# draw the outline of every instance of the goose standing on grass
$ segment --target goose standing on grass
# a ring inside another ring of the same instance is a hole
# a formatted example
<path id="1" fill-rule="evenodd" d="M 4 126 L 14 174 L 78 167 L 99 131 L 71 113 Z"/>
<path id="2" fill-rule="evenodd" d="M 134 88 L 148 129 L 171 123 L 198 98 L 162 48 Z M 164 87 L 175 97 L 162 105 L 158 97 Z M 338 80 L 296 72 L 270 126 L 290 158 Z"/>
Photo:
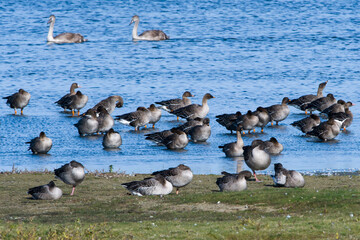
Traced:
<path id="1" fill-rule="evenodd" d="M 227 158 L 228 157 L 232 157 L 231 158 L 235 157 L 239 157 L 243 155 L 243 148 L 244 144 L 243 140 L 241 136 L 242 127 L 243 126 L 239 125 L 236 131 L 237 139 L 237 141 L 226 144 L 222 146 L 219 146 L 225 154 Z"/>
<path id="2" fill-rule="evenodd" d="M 225 171 L 221 172 L 221 174 L 226 175 L 220 178 L 217 178 L 216 184 L 217 184 L 221 192 L 226 191 L 242 191 L 247 189 L 247 185 L 246 180 L 251 178 L 252 175 L 250 171 L 242 171 L 239 173 L 235 174 L 231 174 Z"/>
<path id="3" fill-rule="evenodd" d="M 98 132 L 99 124 L 95 110 L 91 109 L 89 109 L 84 115 L 77 123 L 73 125 L 77 128 L 80 135 L 83 136 L 87 134 L 91 134 L 96 133 Z"/>
<path id="4" fill-rule="evenodd" d="M 272 105 L 272 106 L 265 108 L 268 112 L 268 113 L 270 117 L 272 127 L 273 125 L 273 121 L 277 122 L 276 123 L 277 126 L 279 122 L 284 120 L 285 119 L 286 119 L 290 112 L 290 110 L 287 104 L 290 102 L 289 98 L 285 97 L 284 97 L 281 104 Z"/>
<path id="5" fill-rule="evenodd" d="M 139 131 L 139 127 L 146 126 L 150 121 L 152 116 L 150 111 L 147 108 L 143 107 L 138 107 L 136 111 L 121 115 L 117 116 L 116 115 L 116 120 L 117 120 L 121 123 L 127 125 L 131 125 L 129 126 L 135 127 L 135 131 Z"/>
<path id="6" fill-rule="evenodd" d="M 209 107 L 207 102 L 209 98 L 210 99 L 214 98 L 210 93 L 206 93 L 203 98 L 202 101 L 202 105 L 194 104 L 192 104 L 182 108 L 180 108 L 172 112 L 171 113 L 179 117 L 187 119 L 188 121 L 197 118 L 205 118 L 209 111 Z"/>
<path id="7" fill-rule="evenodd" d="M 7 99 L 6 105 L 7 104 L 12 108 L 15 110 L 15 115 L 17 114 L 17 110 L 15 109 L 21 109 L 21 115 L 23 115 L 23 110 L 28 104 L 30 100 L 31 94 L 22 89 L 18 89 L 20 90 L 18 92 L 6 97 L 3 97 L 3 99 Z"/>
<path id="8" fill-rule="evenodd" d="M 155 176 L 150 178 L 146 178 L 140 181 L 136 181 L 120 184 L 129 191 L 133 195 L 141 196 L 146 195 L 166 195 L 171 193 L 173 189 L 173 185 L 162 176 L 158 174 L 158 175 Z"/>
<path id="9" fill-rule="evenodd" d="M 121 135 L 112 128 L 104 135 L 102 144 L 104 148 L 109 149 L 114 148 L 118 148 L 122 144 L 122 140 Z"/>
<path id="10" fill-rule="evenodd" d="M 132 39 L 135 40 L 143 40 L 154 41 L 165 40 L 169 39 L 169 35 L 168 37 L 163 31 L 159 30 L 149 30 L 145 31 L 139 35 L 138 34 L 137 32 L 140 19 L 139 20 L 139 16 L 135 15 L 134 15 L 131 20 L 130 25 L 133 23 L 135 23 L 132 32 Z"/>
<path id="11" fill-rule="evenodd" d="M 38 200 L 56 200 L 62 197 L 62 193 L 63 194 L 61 189 L 55 186 L 55 182 L 51 181 L 47 184 L 43 185 L 32 188 L 29 189 L 27 193 L 31 195 L 32 195 L 33 199 Z"/>
<path id="12" fill-rule="evenodd" d="M 76 83 L 72 83 L 70 89 L 70 93 L 69 93 L 65 95 L 59 100 L 55 102 L 58 105 L 64 109 L 64 111 L 66 110 L 66 106 L 64 106 L 64 104 L 70 96 L 75 95 L 75 90 L 76 88 L 80 88 L 81 86 Z"/>
<path id="13" fill-rule="evenodd" d="M 234 130 L 234 126 L 236 126 L 236 121 L 242 117 L 242 115 L 240 111 L 238 111 L 234 114 L 227 114 L 217 115 L 216 118 L 217 118 L 216 121 L 221 125 L 225 127 L 226 127 L 226 129 L 231 131 L 231 135 L 235 129 L 236 132 L 236 127 Z"/>
<path id="14" fill-rule="evenodd" d="M 148 109 L 149 110 L 151 114 L 151 118 L 150 119 L 149 124 L 153 124 L 152 128 L 155 128 L 155 123 L 156 123 L 160 120 L 161 116 L 162 113 L 160 109 L 159 109 L 153 104 L 152 103 Z"/>
<path id="15" fill-rule="evenodd" d="M 325 88 L 328 81 L 321 83 L 318 88 L 317 95 L 313 95 L 311 94 L 302 96 L 296 99 L 291 100 L 288 105 L 292 106 L 294 107 L 305 111 L 305 114 L 307 114 L 307 110 L 304 106 L 319 98 L 323 97 L 323 89 Z"/>
<path id="16" fill-rule="evenodd" d="M 87 41 L 81 34 L 77 33 L 67 33 L 69 32 L 62 33 L 58 35 L 55 37 L 53 37 L 54 26 L 55 22 L 55 16 L 53 15 L 52 14 L 49 18 L 48 24 L 50 24 L 48 35 L 47 37 L 47 41 L 50 42 L 61 44 L 64 43 L 81 43 Z"/>
<path id="17" fill-rule="evenodd" d="M 111 114 L 115 109 L 116 108 L 120 108 L 123 106 L 124 102 L 122 97 L 117 95 L 113 95 L 101 101 L 94 106 L 93 109 L 95 109 L 95 110 L 100 106 L 104 107 L 109 114 Z"/>
<path id="18" fill-rule="evenodd" d="M 271 119 L 269 114 L 267 110 L 266 109 L 262 107 L 258 107 L 255 112 L 254 112 L 256 116 L 257 116 L 259 120 L 257 125 L 256 126 L 261 128 L 261 133 L 263 133 L 263 130 L 265 126 L 269 123 Z"/>
<path id="19" fill-rule="evenodd" d="M 182 98 L 183 99 L 174 99 L 166 100 L 154 103 L 158 104 L 163 106 L 161 108 L 168 112 L 171 112 L 180 108 L 187 106 L 191 104 L 191 100 L 187 97 L 195 97 L 188 91 L 187 91 L 183 93 Z"/>
<path id="20" fill-rule="evenodd" d="M 274 185 L 277 187 L 297 188 L 301 188 L 305 186 L 305 181 L 302 175 L 298 172 L 294 170 L 289 170 L 285 169 L 281 163 L 275 163 L 274 166 L 275 172 L 275 176 L 273 176 Z"/>
<path id="21" fill-rule="evenodd" d="M 170 168 L 166 170 L 158 171 L 152 173 L 152 175 L 158 175 L 158 174 L 162 176 L 174 186 L 172 187 L 176 187 L 176 194 L 179 194 L 179 188 L 183 187 L 187 185 L 191 182 L 193 178 L 193 174 L 190 168 L 183 164 L 181 164 L 174 168 Z"/>
<path id="22" fill-rule="evenodd" d="M 257 182 L 261 182 L 257 179 L 255 172 L 255 170 L 264 170 L 270 166 L 271 160 L 270 156 L 265 150 L 266 147 L 264 143 L 258 144 L 257 142 L 262 140 L 254 140 L 250 146 L 245 146 L 243 147 L 244 153 L 243 152 L 245 162 L 248 166 L 253 172 L 253 174 Z"/>
<path id="23" fill-rule="evenodd" d="M 77 114 L 79 117 L 80 113 L 80 109 L 82 109 L 86 105 L 88 101 L 88 97 L 80 92 L 82 91 L 77 91 L 75 95 L 72 95 L 65 99 L 65 100 L 62 107 L 67 109 L 71 109 L 73 117 L 75 114 L 75 110 L 77 110 Z"/>
<path id="24" fill-rule="evenodd" d="M 202 125 L 198 125 L 194 127 L 188 132 L 191 138 L 194 142 L 204 142 L 210 137 L 211 133 L 210 120 L 209 118 L 205 118 L 203 119 L 203 123 Z"/>
<path id="25" fill-rule="evenodd" d="M 80 163 L 74 160 L 69 163 L 66 164 L 59 168 L 54 170 L 56 177 L 57 178 L 61 180 L 65 183 L 73 186 L 72 191 L 70 195 L 74 195 L 74 193 L 76 186 L 83 182 L 85 175 L 84 166 Z"/>
<path id="26" fill-rule="evenodd" d="M 97 109 L 97 114 L 98 114 L 97 118 L 98 124 L 98 132 L 103 133 L 107 132 L 108 131 L 112 128 L 114 124 L 114 120 L 112 117 L 103 106 L 99 106 Z"/>
<path id="27" fill-rule="evenodd" d="M 290 124 L 291 125 L 300 130 L 304 133 L 307 133 L 313 130 L 314 127 L 318 126 L 321 122 L 320 117 L 314 114 L 311 114 L 309 117 L 296 121 Z"/>
<path id="28" fill-rule="evenodd" d="M 307 135 L 317 137 L 322 140 L 325 141 L 333 139 L 340 133 L 340 130 L 342 125 L 345 120 L 342 120 L 342 121 L 332 118 L 325 122 L 322 122 L 319 126 L 315 127 L 314 128 L 313 130 L 307 133 Z"/>
<path id="29" fill-rule="evenodd" d="M 30 145 L 28 150 L 31 150 L 33 154 L 46 154 L 52 147 L 52 140 L 46 136 L 47 135 L 43 132 L 41 132 L 39 136 L 33 139 L 29 142 L 25 142 Z"/>

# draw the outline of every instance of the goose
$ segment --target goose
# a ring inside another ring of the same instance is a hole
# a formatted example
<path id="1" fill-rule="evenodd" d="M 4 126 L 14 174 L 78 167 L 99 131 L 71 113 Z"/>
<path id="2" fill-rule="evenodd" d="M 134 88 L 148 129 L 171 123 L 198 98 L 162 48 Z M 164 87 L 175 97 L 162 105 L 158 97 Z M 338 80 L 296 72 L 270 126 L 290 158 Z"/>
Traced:
<path id="1" fill-rule="evenodd" d="M 320 83 L 318 88 L 317 95 L 313 95 L 311 94 L 302 96 L 296 99 L 291 100 L 288 105 L 292 106 L 294 107 L 305 111 L 305 114 L 307 114 L 307 109 L 303 109 L 304 106 L 319 98 L 323 97 L 323 89 L 325 88 L 328 81 L 325 82 L 321 83 Z"/>
<path id="2" fill-rule="evenodd" d="M 230 128 L 233 130 L 236 130 L 237 126 L 237 125 L 241 124 L 243 130 L 248 130 L 249 135 L 252 129 L 254 133 L 255 132 L 255 128 L 259 122 L 259 119 L 256 113 L 249 110 L 246 114 L 239 117 L 233 124 Z"/>
<path id="3" fill-rule="evenodd" d="M 62 197 L 63 192 L 62 191 L 60 188 L 56 187 L 54 182 L 52 181 L 51 181 L 47 184 L 35 187 L 28 189 L 28 194 L 32 195 L 33 199 L 38 200 L 56 200 Z"/>
<path id="4" fill-rule="evenodd" d="M 266 141 L 264 141 L 265 147 L 265 151 L 269 153 L 271 155 L 277 155 L 281 153 L 282 152 L 284 148 L 282 144 L 278 142 L 276 138 L 275 137 L 271 137 L 270 140 Z"/>
<path id="5" fill-rule="evenodd" d="M 157 175 L 153 177 L 143 179 L 145 180 L 138 181 L 134 181 L 126 183 L 120 184 L 129 191 L 133 195 L 141 196 L 146 195 L 166 195 L 171 193 L 173 189 L 173 185 L 167 180 L 162 176 L 158 174 L 159 175 Z"/>
<path id="6" fill-rule="evenodd" d="M 104 107 L 109 114 L 111 114 L 115 109 L 116 108 L 120 108 L 123 106 L 124 102 L 122 97 L 117 95 L 114 95 L 102 100 L 93 107 L 95 110 L 100 106 Z"/>
<path id="7" fill-rule="evenodd" d="M 315 127 L 314 128 L 313 130 L 307 133 L 307 135 L 313 136 L 317 137 L 322 140 L 325 141 L 333 139 L 340 133 L 340 129 L 342 125 L 345 120 L 342 120 L 342 121 L 332 118 L 331 117 L 328 121 L 324 122 L 322 122 L 319 126 Z"/>
<path id="8" fill-rule="evenodd" d="M 236 129 L 237 141 L 235 142 L 228 143 L 222 146 L 219 146 L 220 149 L 225 153 L 226 157 L 230 157 L 231 158 L 235 157 L 239 157 L 243 155 L 243 148 L 244 144 L 243 140 L 241 136 L 242 127 L 243 126 L 239 125 L 237 131 Z"/>
<path id="9" fill-rule="evenodd" d="M 76 83 L 72 83 L 70 87 L 70 93 L 67 94 L 62 97 L 62 98 L 55 102 L 56 104 L 64 109 L 64 111 L 66 110 L 66 106 L 64 106 L 64 104 L 67 100 L 66 99 L 73 95 L 75 95 L 75 90 L 76 88 L 80 88 L 81 86 Z"/>
<path id="10" fill-rule="evenodd" d="M 55 37 L 53 37 L 53 33 L 55 21 L 55 16 L 53 15 L 52 14 L 49 18 L 48 24 L 50 24 L 49 30 L 47 38 L 47 41 L 59 44 L 66 43 L 81 43 L 87 41 L 81 34 L 77 33 L 67 33 L 69 32 L 59 34 Z"/>
<path id="11" fill-rule="evenodd" d="M 121 135 L 112 128 L 104 135 L 102 144 L 104 148 L 108 149 L 113 148 L 118 148 L 122 144 L 122 140 Z"/>
<path id="12" fill-rule="evenodd" d="M 281 104 L 272 105 L 272 106 L 265 108 L 268 112 L 270 117 L 272 127 L 273 125 L 273 121 L 277 122 L 276 123 L 277 126 L 279 122 L 284 120 L 285 119 L 286 119 L 290 112 L 290 110 L 288 106 L 286 105 L 288 104 L 290 100 L 286 97 L 284 97 Z"/>
<path id="13" fill-rule="evenodd" d="M 121 115 L 117 116 L 116 115 L 116 120 L 123 124 L 128 125 L 135 127 L 135 131 L 139 131 L 139 127 L 145 126 L 150 122 L 152 115 L 151 117 L 151 113 L 147 108 L 143 107 L 138 107 L 136 111 Z"/>
<path id="14" fill-rule="evenodd" d="M 266 109 L 262 107 L 258 107 L 255 112 L 255 114 L 258 118 L 259 120 L 257 125 L 256 126 L 261 128 L 261 133 L 263 133 L 263 130 L 265 126 L 269 123 L 271 119 L 269 114 L 267 110 Z"/>
<path id="15" fill-rule="evenodd" d="M 333 95 L 333 94 L 328 93 L 326 97 L 319 98 L 308 104 L 303 106 L 303 108 L 309 110 L 310 112 L 311 113 L 316 110 L 317 110 L 320 112 L 324 110 L 332 105 L 336 103 L 336 100 Z"/>
<path id="16" fill-rule="evenodd" d="M 99 126 L 99 122 L 98 122 L 95 110 L 91 109 L 89 109 L 79 121 L 75 124 L 74 125 L 78 130 L 80 136 L 85 136 L 83 135 L 97 133 L 98 131 Z"/>
<path id="17" fill-rule="evenodd" d="M 203 123 L 203 119 L 201 118 L 196 118 L 191 120 L 190 120 L 183 124 L 177 127 L 176 128 L 181 131 L 185 132 L 187 135 L 191 129 L 196 126 L 204 124 Z"/>
<path id="18" fill-rule="evenodd" d="M 187 92 L 184 92 L 181 99 L 174 99 L 166 100 L 158 102 L 154 102 L 157 104 L 162 105 L 161 108 L 168 112 L 171 112 L 180 108 L 187 106 L 191 104 L 191 100 L 187 97 L 195 97 L 189 91 L 185 91 Z"/>
<path id="19" fill-rule="evenodd" d="M 160 175 L 162 176 L 174 186 L 172 187 L 176 187 L 176 194 L 179 194 L 179 188 L 183 187 L 187 185 L 191 182 L 193 178 L 193 174 L 190 168 L 190 167 L 187 166 L 183 164 L 181 164 L 174 168 L 170 168 L 166 170 L 157 171 L 152 173 L 152 175 Z"/>
<path id="20" fill-rule="evenodd" d="M 134 27 L 132 31 L 132 39 L 135 40 L 144 40 L 155 41 L 171 39 L 162 31 L 160 30 L 148 30 L 138 35 L 137 31 L 140 19 L 139 20 L 139 16 L 135 15 L 134 15 L 131 20 L 130 25 L 133 23 L 135 23 Z"/>
<path id="21" fill-rule="evenodd" d="M 242 191 L 247 189 L 247 185 L 246 180 L 250 178 L 251 178 L 252 175 L 250 171 L 242 171 L 239 173 L 235 174 L 231 174 L 225 171 L 221 172 L 224 176 L 220 178 L 217 178 L 216 184 L 217 184 L 221 192 L 226 191 Z"/>
<path id="22" fill-rule="evenodd" d="M 148 109 L 150 111 L 151 115 L 149 123 L 154 125 L 151 127 L 154 128 L 155 128 L 155 123 L 156 123 L 160 120 L 161 116 L 162 113 L 160 109 L 159 109 L 153 104 L 152 103 Z"/>
<path id="23" fill-rule="evenodd" d="M 240 111 L 238 111 L 234 114 L 227 114 L 217 115 L 216 118 L 217 118 L 216 121 L 221 125 L 225 127 L 226 127 L 226 129 L 231 131 L 231 135 L 233 132 L 235 124 L 236 125 L 235 123 L 242 115 Z M 235 130 L 236 132 L 236 127 Z"/>
<path id="24" fill-rule="evenodd" d="M 166 146 L 169 149 L 175 150 L 178 149 L 182 149 L 186 147 L 188 143 L 188 138 L 185 132 L 181 131 L 177 129 L 174 128 L 171 130 L 172 134 L 163 139 L 159 140 L 161 141 L 156 143 Z"/>
<path id="25" fill-rule="evenodd" d="M 114 124 L 114 120 L 112 117 L 103 106 L 99 105 L 97 109 L 98 117 L 97 115 L 98 127 L 98 132 L 99 132 L 103 133 L 108 131 L 112 128 Z"/>
<path id="26" fill-rule="evenodd" d="M 332 113 L 332 114 L 341 112 L 345 113 L 345 109 L 346 109 L 355 105 L 351 102 L 346 102 L 342 100 L 338 100 L 337 103 L 334 104 L 322 111 L 322 113 L 326 114 L 328 115 Z"/>
<path id="27" fill-rule="evenodd" d="M 204 142 L 210 137 L 211 133 L 211 128 L 209 124 L 210 123 L 210 119 L 209 118 L 205 118 L 203 119 L 203 123 L 202 125 L 198 125 L 194 127 L 188 132 L 191 138 L 194 142 Z"/>
<path id="28" fill-rule="evenodd" d="M 344 113 L 341 112 L 337 113 L 331 113 L 329 114 L 329 118 L 333 118 L 340 121 L 343 121 L 343 123 L 341 127 L 342 128 L 346 131 L 346 128 L 350 126 L 353 120 L 353 115 L 349 108 L 346 108 Z"/>
<path id="29" fill-rule="evenodd" d="M 28 151 L 29 150 L 31 150 L 33 154 L 45 154 L 50 151 L 50 150 L 52 147 L 52 140 L 46 136 L 47 135 L 43 132 L 41 132 L 39 136 L 31 140 L 30 142 L 26 142 L 26 144 L 30 144 Z"/>
<path id="30" fill-rule="evenodd" d="M 77 91 L 75 95 L 72 95 L 65 99 L 63 104 L 62 107 L 67 109 L 71 109 L 72 113 L 72 116 L 74 116 L 74 111 L 77 110 L 77 114 L 79 117 L 80 113 L 80 109 L 82 109 L 86 105 L 88 101 L 88 97 L 80 92 L 82 91 Z"/>
<path id="31" fill-rule="evenodd" d="M 281 163 L 275 163 L 274 166 L 275 172 L 275 176 L 273 176 L 273 180 L 276 187 L 298 188 L 300 188 L 304 187 L 305 183 L 305 181 L 302 175 L 298 172 L 294 170 L 289 170 L 285 169 Z"/>
<path id="32" fill-rule="evenodd" d="M 71 185 L 73 186 L 72 191 L 70 195 L 74 195 L 74 193 L 76 186 L 83 182 L 85 175 L 84 166 L 80 163 L 74 160 L 64 165 L 59 168 L 54 170 L 56 177 L 57 178 L 61 180 L 66 184 Z"/>
<path id="33" fill-rule="evenodd" d="M 159 143 L 167 137 L 173 134 L 172 130 L 174 130 L 172 129 L 170 130 L 166 130 L 159 132 L 152 133 L 148 134 L 145 134 L 146 138 L 144 139 L 148 140 L 155 141 L 153 142 Z"/>
<path id="34" fill-rule="evenodd" d="M 244 153 L 243 152 L 245 162 L 249 168 L 253 171 L 254 176 L 257 182 L 261 182 L 257 179 L 255 172 L 255 170 L 264 170 L 270 166 L 271 160 L 270 155 L 265 151 L 266 147 L 265 144 L 254 144 L 257 142 L 262 140 L 254 140 L 250 146 L 245 146 L 243 147 Z"/>
<path id="35" fill-rule="evenodd" d="M 12 108 L 15 110 L 15 115 L 17 114 L 17 110 L 15 109 L 21 109 L 21 115 L 23 115 L 23 110 L 28 104 L 30 100 L 31 96 L 28 92 L 22 89 L 19 89 L 19 91 L 9 96 L 5 97 L 3 97 L 3 99 L 7 99 L 6 105 L 7 104 Z"/>
<path id="36" fill-rule="evenodd" d="M 309 115 L 311 116 L 305 118 L 298 121 L 296 121 L 290 124 L 291 125 L 300 130 L 304 133 L 307 133 L 313 130 L 314 127 L 318 126 L 321 122 L 320 117 L 314 114 Z"/>
<path id="37" fill-rule="evenodd" d="M 189 105 L 185 107 L 180 108 L 172 112 L 171 113 L 179 117 L 184 118 L 188 120 L 191 120 L 197 118 L 205 118 L 209 111 L 209 107 L 207 102 L 209 98 L 210 99 L 214 98 L 210 93 L 206 93 L 203 98 L 202 101 L 202 105 L 194 104 Z"/>

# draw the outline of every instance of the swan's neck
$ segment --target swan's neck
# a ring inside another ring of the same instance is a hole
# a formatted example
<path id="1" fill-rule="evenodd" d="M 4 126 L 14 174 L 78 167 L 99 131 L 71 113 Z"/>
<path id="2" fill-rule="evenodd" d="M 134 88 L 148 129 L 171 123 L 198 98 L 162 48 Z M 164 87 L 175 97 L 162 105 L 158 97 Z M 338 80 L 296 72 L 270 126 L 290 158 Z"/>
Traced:
<path id="1" fill-rule="evenodd" d="M 50 24 L 48 35 L 47 37 L 47 41 L 53 41 L 54 40 L 53 36 L 54 22 L 53 20 Z"/>
<path id="2" fill-rule="evenodd" d="M 139 21 L 136 21 L 134 25 L 134 27 L 132 31 L 132 38 L 135 39 L 139 38 L 138 33 L 137 35 L 138 24 L 139 26 Z"/>
<path id="3" fill-rule="evenodd" d="M 243 140 L 241 136 L 241 132 L 239 131 L 236 132 L 237 136 L 237 144 L 243 145 L 243 143 L 244 145 Z"/>

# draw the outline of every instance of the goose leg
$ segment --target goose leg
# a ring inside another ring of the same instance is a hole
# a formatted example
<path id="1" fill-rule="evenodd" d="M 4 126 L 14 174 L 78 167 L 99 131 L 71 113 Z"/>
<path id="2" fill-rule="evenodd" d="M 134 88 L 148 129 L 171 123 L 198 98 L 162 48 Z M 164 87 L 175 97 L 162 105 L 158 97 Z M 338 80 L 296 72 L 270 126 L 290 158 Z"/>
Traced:
<path id="1" fill-rule="evenodd" d="M 154 129 L 155 128 L 155 124 L 153 124 L 152 128 Z"/>
<path id="2" fill-rule="evenodd" d="M 14 108 L 15 112 L 15 116 L 17 113 L 17 112 L 16 108 Z"/>
<path id="3" fill-rule="evenodd" d="M 21 109 L 21 115 L 23 115 L 23 109 Z"/>
<path id="4" fill-rule="evenodd" d="M 72 109 L 72 116 L 74 116 L 74 109 Z"/>
<path id="5" fill-rule="evenodd" d="M 253 169 L 253 174 L 255 178 L 256 182 L 261 182 L 256 176 L 256 174 L 254 170 Z"/>
<path id="6" fill-rule="evenodd" d="M 78 109 L 77 113 L 78 117 L 80 114 L 79 113 L 80 111 Z"/>
<path id="7" fill-rule="evenodd" d="M 254 127 L 253 132 L 255 133 L 256 132 Z"/>
<path id="8" fill-rule="evenodd" d="M 264 130 L 264 129 L 262 127 L 261 132 L 262 134 Z"/>
<path id="9" fill-rule="evenodd" d="M 179 117 L 177 115 L 177 121 L 179 121 Z"/>
<path id="10" fill-rule="evenodd" d="M 176 189 L 176 193 L 178 196 L 179 192 L 179 188 Z"/>
<path id="11" fill-rule="evenodd" d="M 305 115 L 307 115 L 307 110 L 305 110 Z"/>
<path id="12" fill-rule="evenodd" d="M 75 187 L 74 185 L 72 191 L 70 195 L 73 196 L 74 195 Z"/>
<path id="13" fill-rule="evenodd" d="M 273 121 L 271 121 L 271 126 L 273 126 Z"/>

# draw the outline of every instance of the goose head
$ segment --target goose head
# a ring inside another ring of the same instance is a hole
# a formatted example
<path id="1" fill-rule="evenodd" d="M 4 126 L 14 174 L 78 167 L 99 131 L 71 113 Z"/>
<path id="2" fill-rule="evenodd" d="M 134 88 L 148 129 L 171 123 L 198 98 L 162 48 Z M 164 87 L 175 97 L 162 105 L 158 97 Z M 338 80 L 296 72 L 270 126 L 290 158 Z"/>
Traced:
<path id="1" fill-rule="evenodd" d="M 183 93 L 183 97 L 194 97 L 194 95 L 193 95 L 188 91 L 187 91 Z"/>
<path id="2" fill-rule="evenodd" d="M 209 118 L 205 118 L 204 117 L 203 122 L 204 125 L 208 125 L 208 127 L 210 123 L 210 119 Z"/>
<path id="3" fill-rule="evenodd" d="M 46 134 L 43 132 L 41 132 L 39 136 L 41 139 L 46 137 Z"/>
<path id="4" fill-rule="evenodd" d="M 203 98 L 206 99 L 211 99 L 216 97 L 213 97 L 210 93 L 206 93 Z"/>
<path id="5" fill-rule="evenodd" d="M 291 100 L 287 97 L 284 97 L 282 101 L 282 104 L 285 105 L 289 103 L 290 101 Z"/>

